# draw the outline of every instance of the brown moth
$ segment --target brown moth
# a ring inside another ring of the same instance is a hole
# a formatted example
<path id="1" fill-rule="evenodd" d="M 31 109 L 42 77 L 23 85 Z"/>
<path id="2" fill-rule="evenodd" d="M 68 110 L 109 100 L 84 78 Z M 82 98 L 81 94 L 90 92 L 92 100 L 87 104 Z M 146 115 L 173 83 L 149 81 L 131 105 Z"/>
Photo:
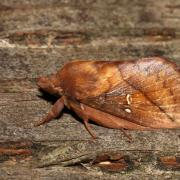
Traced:
<path id="1" fill-rule="evenodd" d="M 83 121 L 86 128 L 93 138 L 95 136 L 92 132 L 88 122 L 91 120 L 100 125 L 108 128 L 140 130 L 147 130 L 165 128 L 171 129 L 176 128 L 180 128 L 180 71 L 176 65 L 162 58 L 156 57 L 152 57 L 150 58 L 145 58 L 134 61 L 117 61 L 113 62 L 103 61 L 73 61 L 68 63 L 54 75 L 47 77 L 41 77 L 38 81 L 38 86 L 49 93 L 61 96 L 53 106 L 51 110 L 37 125 L 40 125 L 57 117 L 65 106 L 68 108 L 73 110 Z"/>

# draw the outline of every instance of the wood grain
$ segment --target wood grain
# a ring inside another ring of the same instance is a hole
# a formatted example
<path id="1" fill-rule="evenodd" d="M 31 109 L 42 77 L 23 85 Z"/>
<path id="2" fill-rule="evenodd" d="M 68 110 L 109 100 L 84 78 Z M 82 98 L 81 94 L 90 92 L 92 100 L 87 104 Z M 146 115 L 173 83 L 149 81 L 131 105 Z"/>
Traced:
<path id="1" fill-rule="evenodd" d="M 151 132 L 127 131 L 134 138 L 134 142 L 128 143 L 126 138 L 117 130 L 110 130 L 96 125 L 92 125 L 100 138 L 95 145 L 86 143 L 90 138 L 79 119 L 65 110 L 65 112 L 60 119 L 53 121 L 45 126 L 34 128 L 33 125 L 49 109 L 56 98 L 45 95 L 42 97 L 36 86 L 36 78 L 42 75 L 47 75 L 54 72 L 68 62 L 74 59 L 105 60 L 134 59 L 151 56 L 163 56 L 170 59 L 180 65 L 180 23 L 179 23 L 180 11 L 179 0 L 134 1 L 126 0 L 122 1 L 114 0 L 95 1 L 91 0 L 85 1 L 70 1 L 42 0 L 38 1 L 34 0 L 21 1 L 7 0 L 1 0 L 0 5 L 0 125 L 0 147 L 11 149 L 27 149 L 33 151 L 32 155 L 9 156 L 5 155 L 0 155 L 0 179 L 45 179 L 56 179 L 60 177 L 64 179 L 137 179 L 149 179 L 156 176 L 159 179 L 179 179 L 180 175 L 179 170 L 175 170 L 164 168 L 159 162 L 160 157 L 179 157 L 180 145 L 180 130 L 159 130 L 155 132 Z M 90 165 L 97 154 L 105 151 L 111 153 L 111 149 L 129 157 L 128 164 L 134 163 L 131 170 L 120 171 L 117 173 L 109 173 L 109 172 Z M 38 168 L 33 164 L 42 157 L 46 158 L 47 152 L 52 154 L 55 152 L 71 158 L 74 152 L 77 165 L 66 167 L 52 165 L 52 159 L 49 160 L 51 166 L 42 168 Z M 86 163 L 80 158 L 82 154 L 86 154 L 89 159 Z M 30 142 L 32 145 L 19 146 L 17 142 Z M 74 144 L 80 144 L 77 149 L 79 153 L 75 153 Z M 96 153 L 92 157 L 92 152 Z"/>

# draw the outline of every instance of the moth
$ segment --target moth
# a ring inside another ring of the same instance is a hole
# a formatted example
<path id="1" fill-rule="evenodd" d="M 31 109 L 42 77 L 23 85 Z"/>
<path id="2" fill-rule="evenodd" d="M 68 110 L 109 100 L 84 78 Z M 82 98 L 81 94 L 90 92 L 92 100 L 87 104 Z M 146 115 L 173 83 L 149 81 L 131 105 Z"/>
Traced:
<path id="1" fill-rule="evenodd" d="M 170 129 L 180 128 L 180 72 L 176 64 L 159 57 L 150 57 L 129 61 L 88 61 L 84 60 L 80 61 L 73 61 L 66 64 L 55 74 L 48 77 L 40 77 L 37 84 L 43 90 L 49 93 L 58 95 L 60 97 L 49 112 L 37 125 L 43 124 L 57 117 L 65 106 L 70 109 L 71 109 L 83 120 L 85 127 L 92 137 L 96 137 L 92 131 L 89 122 L 90 120 L 99 125 L 109 128 L 136 130 L 146 130 L 161 129 L 165 128 Z"/>

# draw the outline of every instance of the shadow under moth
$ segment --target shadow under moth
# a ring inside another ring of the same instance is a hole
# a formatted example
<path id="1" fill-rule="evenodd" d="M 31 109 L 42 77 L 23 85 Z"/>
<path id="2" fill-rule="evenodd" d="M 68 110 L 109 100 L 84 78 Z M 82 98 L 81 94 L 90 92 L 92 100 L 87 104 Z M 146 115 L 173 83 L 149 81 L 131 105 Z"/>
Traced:
<path id="1" fill-rule="evenodd" d="M 180 71 L 175 64 L 160 57 L 151 57 L 149 58 L 145 58 L 134 61 L 82 61 L 73 61 L 66 64 L 55 74 L 48 77 L 40 77 L 38 81 L 38 86 L 43 90 L 49 93 L 58 95 L 60 97 L 49 112 L 37 125 L 43 124 L 57 117 L 65 106 L 70 109 L 71 109 L 83 120 L 85 127 L 92 137 L 96 137 L 92 131 L 88 122 L 90 120 L 102 126 L 109 128 L 139 130 L 148 130 L 165 128 L 170 129 L 180 128 Z"/>

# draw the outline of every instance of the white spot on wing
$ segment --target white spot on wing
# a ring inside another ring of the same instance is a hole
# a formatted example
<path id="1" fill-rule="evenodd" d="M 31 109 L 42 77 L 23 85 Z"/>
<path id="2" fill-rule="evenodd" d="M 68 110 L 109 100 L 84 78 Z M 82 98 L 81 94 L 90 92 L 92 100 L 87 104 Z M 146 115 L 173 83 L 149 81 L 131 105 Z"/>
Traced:
<path id="1" fill-rule="evenodd" d="M 84 112 L 85 109 L 83 104 L 81 103 L 80 102 L 80 107 Z"/>
<path id="2" fill-rule="evenodd" d="M 131 109 L 127 108 L 126 107 L 125 112 L 130 113 L 132 112 Z"/>
<path id="3" fill-rule="evenodd" d="M 130 94 L 127 94 L 126 96 L 127 104 L 130 105 L 132 101 L 132 98 Z"/>

